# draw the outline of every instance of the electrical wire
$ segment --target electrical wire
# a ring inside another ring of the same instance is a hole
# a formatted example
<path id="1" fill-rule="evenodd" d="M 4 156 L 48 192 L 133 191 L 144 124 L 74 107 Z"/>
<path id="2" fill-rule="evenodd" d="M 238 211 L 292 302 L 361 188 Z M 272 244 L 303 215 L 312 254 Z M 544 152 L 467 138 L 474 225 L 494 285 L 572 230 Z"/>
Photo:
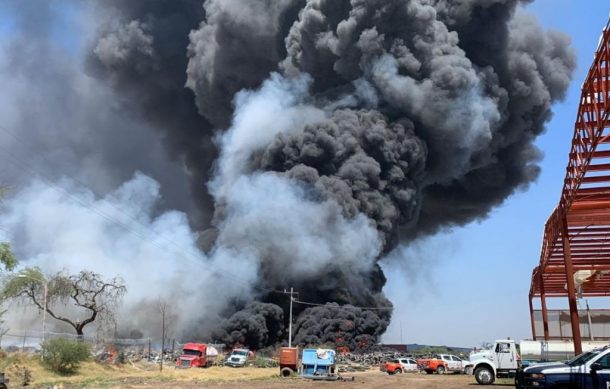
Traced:
<path id="1" fill-rule="evenodd" d="M 292 299 L 294 303 L 311 306 L 318 306 L 330 308 L 356 308 L 364 310 L 392 310 L 394 307 L 368 307 L 354 306 L 350 304 L 346 305 L 340 305 L 336 302 L 316 303 L 310 302 L 306 302 L 295 299 Z M 338 304 L 336 305 L 328 305 L 330 304 Z"/>

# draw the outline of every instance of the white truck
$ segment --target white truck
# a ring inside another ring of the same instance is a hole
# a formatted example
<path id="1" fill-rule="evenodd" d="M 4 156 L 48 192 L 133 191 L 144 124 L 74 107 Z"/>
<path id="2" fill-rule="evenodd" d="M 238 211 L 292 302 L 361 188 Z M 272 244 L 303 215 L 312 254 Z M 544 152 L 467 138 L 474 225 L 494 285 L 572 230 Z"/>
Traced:
<path id="1" fill-rule="evenodd" d="M 250 354 L 250 350 L 246 349 L 234 349 L 230 355 L 227 359 L 224 364 L 228 366 L 235 367 L 244 367 L 247 361 Z"/>
<path id="2" fill-rule="evenodd" d="M 496 377 L 514 377 L 517 371 L 520 367 L 520 357 L 515 344 L 514 340 L 507 339 L 505 340 L 497 340 L 492 349 L 484 350 L 472 353 L 470 356 L 468 365 L 466 367 L 466 374 L 474 374 L 476 380 L 479 384 L 488 385 L 494 382 Z"/>
<path id="3" fill-rule="evenodd" d="M 447 366 L 447 371 L 452 372 L 466 373 L 466 368 L 469 364 L 469 360 L 464 360 L 458 356 L 445 354 L 439 354 L 437 357 L 446 362 Z"/>
<path id="4" fill-rule="evenodd" d="M 497 340 L 492 348 L 471 353 L 466 370 L 466 374 L 474 374 L 477 382 L 484 385 L 493 383 L 496 377 L 515 377 L 516 373 L 520 369 L 523 355 L 523 362 L 533 363 L 567 360 L 574 356 L 574 344 L 570 341 L 531 341 L 527 340 L 521 341 L 518 345 L 514 340 L 508 339 Z M 607 342 L 586 341 L 581 343 L 583 351 L 589 351 L 607 344 Z"/>

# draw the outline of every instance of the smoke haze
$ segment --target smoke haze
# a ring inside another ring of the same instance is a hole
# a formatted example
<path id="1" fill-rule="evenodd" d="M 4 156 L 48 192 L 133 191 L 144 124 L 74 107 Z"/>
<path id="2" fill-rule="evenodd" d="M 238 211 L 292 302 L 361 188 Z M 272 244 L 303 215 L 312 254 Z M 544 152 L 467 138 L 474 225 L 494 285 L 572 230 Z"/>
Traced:
<path id="1" fill-rule="evenodd" d="M 520 9 L 518 0 L 315 0 L 249 1 L 227 0 L 149 2 L 136 0 L 92 3 L 52 2 L 52 6 L 8 7 L 18 22 L 11 39 L 3 39 L 2 47 L 9 55 L 0 62 L 0 79 L 7 81 L 13 95 L 0 93 L 6 126 L 15 136 L 2 136 L 2 143 L 40 172 L 48 159 L 56 164 L 45 177 L 73 194 L 68 198 L 29 175 L 9 170 L 6 180 L 19 178 L 24 186 L 7 200 L 2 220 L 24 263 L 122 275 L 128 286 L 124 331 L 147 330 L 144 317 L 150 282 L 163 286 L 160 297 L 176 302 L 177 332 L 182 338 L 210 337 L 259 349 L 285 340 L 287 297 L 276 291 L 293 286 L 302 299 L 322 306 L 296 305 L 295 343 L 333 342 L 356 349 L 376 343 L 391 319 L 391 303 L 382 292 L 386 279 L 378 263 L 386 255 L 417 238 L 482 218 L 517 189 L 523 189 L 538 176 L 540 152 L 533 143 L 551 116 L 551 104 L 564 97 L 576 61 L 565 34 L 542 31 L 536 20 Z M 67 57 L 51 34 L 59 18 L 57 8 L 66 7 L 85 19 L 82 45 Z M 12 146 L 14 137 L 37 140 L 27 148 Z M 91 213 L 91 207 L 105 209 L 111 220 Z M 35 62 L 50 59 L 42 73 Z M 31 28 L 42 17 L 46 24 Z"/>

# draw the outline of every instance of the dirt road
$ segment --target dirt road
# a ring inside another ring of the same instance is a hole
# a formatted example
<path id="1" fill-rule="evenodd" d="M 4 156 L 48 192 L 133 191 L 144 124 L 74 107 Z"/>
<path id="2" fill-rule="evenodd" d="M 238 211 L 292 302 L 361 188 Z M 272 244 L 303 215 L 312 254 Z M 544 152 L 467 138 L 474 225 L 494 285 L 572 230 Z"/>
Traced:
<path id="1" fill-rule="evenodd" d="M 233 388 L 240 389 L 312 388 L 339 389 L 374 389 L 391 388 L 428 389 L 474 389 L 478 387 L 472 376 L 456 375 L 401 374 L 391 376 L 381 372 L 373 371 L 353 373 L 349 375 L 356 377 L 354 381 L 336 382 L 315 381 L 298 378 L 283 379 L 275 378 L 229 381 L 203 382 L 139 382 L 126 383 L 120 387 L 133 389 L 140 388 L 183 388 L 187 389 L 202 388 L 209 389 L 216 388 L 229 389 Z M 495 386 L 513 387 L 512 380 L 500 380 Z"/>

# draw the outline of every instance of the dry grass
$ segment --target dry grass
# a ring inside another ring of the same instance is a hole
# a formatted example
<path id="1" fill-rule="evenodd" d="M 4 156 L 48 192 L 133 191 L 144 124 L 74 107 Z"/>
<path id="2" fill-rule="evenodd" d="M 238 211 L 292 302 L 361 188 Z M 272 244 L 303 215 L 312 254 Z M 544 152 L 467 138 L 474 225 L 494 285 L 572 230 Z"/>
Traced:
<path id="1" fill-rule="evenodd" d="M 214 367 L 203 369 L 198 368 L 184 369 L 175 369 L 172 365 L 164 367 L 161 373 L 158 366 L 147 362 L 130 363 L 120 366 L 97 363 L 92 361 L 84 362 L 75 375 L 63 375 L 52 372 L 42 365 L 39 357 L 15 353 L 0 358 L 0 370 L 5 371 L 13 384 L 18 385 L 20 381 L 17 371 L 16 366 L 25 366 L 32 372 L 32 387 L 60 386 L 75 387 L 116 387 L 125 382 L 194 382 L 248 380 L 268 379 L 278 375 L 278 368 L 242 368 Z"/>
<path id="2" fill-rule="evenodd" d="M 0 351 L 0 371 L 6 372 L 11 380 L 11 387 L 20 387 L 20 381 L 15 366 L 26 366 L 31 372 L 33 380 L 31 384 L 31 388 L 46 388 L 53 386 L 60 388 L 118 388 L 141 389 L 161 388 L 168 389 L 199 389 L 204 382 L 206 388 L 231 389 L 229 388 L 270 389 L 290 387 L 299 388 L 315 388 L 326 387 L 336 389 L 347 388 L 372 389 L 400 387 L 415 389 L 472 389 L 479 387 L 472 376 L 452 375 L 403 374 L 391 376 L 380 372 L 376 369 L 351 374 L 345 372 L 346 376 L 355 375 L 355 382 L 320 382 L 297 378 L 285 379 L 278 378 L 279 368 L 235 368 L 223 367 L 180 369 L 175 369 L 173 365 L 164 367 L 164 371 L 160 374 L 158 365 L 144 362 L 120 366 L 103 364 L 91 361 L 82 364 L 77 373 L 71 376 L 64 376 L 51 372 L 42 365 L 39 357 L 17 353 L 3 355 Z M 512 380 L 504 379 L 497 381 L 495 386 L 513 386 Z"/>

